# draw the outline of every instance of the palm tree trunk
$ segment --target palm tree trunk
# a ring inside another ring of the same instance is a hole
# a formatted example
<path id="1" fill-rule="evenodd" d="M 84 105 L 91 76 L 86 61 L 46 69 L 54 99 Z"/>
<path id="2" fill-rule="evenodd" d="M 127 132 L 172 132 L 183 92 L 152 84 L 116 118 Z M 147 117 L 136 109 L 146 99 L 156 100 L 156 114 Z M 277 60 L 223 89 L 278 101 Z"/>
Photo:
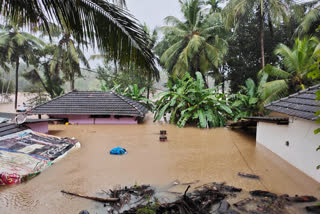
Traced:
<path id="1" fill-rule="evenodd" d="M 151 85 L 150 87 L 151 83 L 151 73 L 149 70 L 148 74 L 148 78 L 147 91 L 147 99 L 151 98 L 150 97 L 150 89 Z"/>
<path id="2" fill-rule="evenodd" d="M 114 61 L 114 65 L 115 69 L 114 72 L 115 70 L 114 74 L 117 74 L 118 72 L 117 64 L 117 60 L 115 58 Z"/>
<path id="3" fill-rule="evenodd" d="M 262 70 L 265 66 L 265 62 L 264 47 L 264 23 L 263 16 L 260 12 L 259 18 L 260 17 L 259 19 L 260 23 L 259 22 L 260 32 L 260 38 L 261 54 L 261 60 Z"/>
<path id="4" fill-rule="evenodd" d="M 8 76 L 8 85 L 6 91 L 5 95 L 6 94 L 7 95 L 9 91 L 11 82 L 11 74 L 10 76 L 11 71 L 9 71 Z"/>
<path id="5" fill-rule="evenodd" d="M 18 78 L 19 72 L 18 74 L 19 70 L 19 57 L 17 57 L 16 60 L 16 82 L 15 97 L 15 109 L 17 109 L 18 94 Z"/>
<path id="6" fill-rule="evenodd" d="M 3 97 L 4 93 L 5 81 L 4 74 L 5 76 L 4 72 L 1 76 L 3 77 L 1 78 L 2 84 L 2 89 L 1 94 Z"/>
<path id="7" fill-rule="evenodd" d="M 75 87 L 75 83 L 74 78 L 71 78 L 70 81 L 71 91 L 74 91 Z"/>

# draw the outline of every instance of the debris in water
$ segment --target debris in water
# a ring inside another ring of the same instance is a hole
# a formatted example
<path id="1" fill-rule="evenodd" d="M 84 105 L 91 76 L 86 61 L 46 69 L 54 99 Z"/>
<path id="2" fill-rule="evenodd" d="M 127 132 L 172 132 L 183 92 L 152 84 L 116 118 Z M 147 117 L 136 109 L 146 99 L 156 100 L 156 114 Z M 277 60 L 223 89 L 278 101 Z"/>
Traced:
<path id="1" fill-rule="evenodd" d="M 256 175 L 243 173 L 239 172 L 238 175 L 238 176 L 247 178 L 256 179 L 260 179 L 260 176 Z"/>
<path id="2" fill-rule="evenodd" d="M 117 147 L 113 149 L 110 151 L 111 156 L 112 155 L 120 155 L 127 154 L 127 153 L 126 149 L 119 147 Z"/>
<path id="3" fill-rule="evenodd" d="M 160 130 L 160 135 L 166 135 L 167 133 L 167 131 L 165 130 Z"/>
<path id="4" fill-rule="evenodd" d="M 275 200 L 275 198 L 276 200 L 278 196 L 276 194 L 268 192 L 269 191 L 254 190 L 256 191 L 251 191 L 249 192 L 251 196 L 258 197 L 267 197 Z"/>
<path id="5" fill-rule="evenodd" d="M 320 213 L 320 206 L 318 205 L 314 206 L 307 206 L 306 209 L 308 212 L 315 213 Z"/>
<path id="6" fill-rule="evenodd" d="M 167 141 L 167 137 L 165 136 L 160 136 L 160 138 L 159 138 L 161 142 L 166 142 Z"/>
<path id="7" fill-rule="evenodd" d="M 225 185 L 225 183 L 215 183 L 214 181 L 213 185 L 217 188 L 217 190 L 221 191 L 234 192 L 241 192 L 242 190 L 241 188 L 237 188 L 232 186 Z"/>
<path id="8" fill-rule="evenodd" d="M 317 198 L 316 198 L 312 196 L 297 196 L 297 195 L 294 197 L 288 197 L 288 200 L 292 202 L 300 203 L 309 202 L 313 202 L 317 201 Z"/>
<path id="9" fill-rule="evenodd" d="M 308 201 L 313 201 L 317 199 L 311 196 L 302 196 L 290 197 L 287 195 L 281 195 L 279 196 L 270 192 L 258 190 L 250 192 L 251 197 L 239 201 L 230 206 L 228 200 L 230 197 L 234 198 L 242 189 L 237 187 L 229 186 L 224 183 L 210 183 L 197 188 L 190 192 L 189 191 L 191 187 L 189 184 L 184 193 L 181 193 L 170 200 L 159 198 L 157 197 L 160 192 L 156 192 L 154 188 L 148 185 L 140 186 L 136 185 L 132 187 L 118 188 L 104 192 L 108 198 L 119 199 L 113 203 L 108 203 L 104 205 L 107 213 L 117 214 L 150 213 L 163 214 L 167 213 L 178 214 L 205 214 L 209 213 L 224 214 L 238 214 L 242 213 L 257 214 L 261 214 L 265 213 L 272 214 L 286 214 L 291 212 L 287 210 L 288 206 L 292 206 L 292 202 Z M 316 213 L 318 213 L 320 206 L 306 207 L 307 210 Z M 184 185 L 177 181 L 173 181 L 170 186 L 175 182 L 179 185 Z"/>
<path id="10" fill-rule="evenodd" d="M 99 202 L 106 203 L 112 203 L 116 202 L 120 200 L 119 198 L 106 198 L 92 197 L 79 194 L 75 193 L 69 192 L 62 190 L 61 192 L 65 194 L 66 194 L 79 197 L 87 199 L 92 200 Z"/>

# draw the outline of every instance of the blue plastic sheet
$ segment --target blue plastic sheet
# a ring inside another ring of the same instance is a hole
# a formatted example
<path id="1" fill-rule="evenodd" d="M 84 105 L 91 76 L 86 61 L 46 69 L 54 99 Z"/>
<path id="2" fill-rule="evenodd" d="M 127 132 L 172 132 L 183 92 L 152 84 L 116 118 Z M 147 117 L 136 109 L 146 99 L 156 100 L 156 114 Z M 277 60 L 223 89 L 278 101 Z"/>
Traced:
<path id="1" fill-rule="evenodd" d="M 110 151 L 111 156 L 112 155 L 120 155 L 127 154 L 127 153 L 126 149 L 119 147 L 117 147 L 113 149 Z"/>

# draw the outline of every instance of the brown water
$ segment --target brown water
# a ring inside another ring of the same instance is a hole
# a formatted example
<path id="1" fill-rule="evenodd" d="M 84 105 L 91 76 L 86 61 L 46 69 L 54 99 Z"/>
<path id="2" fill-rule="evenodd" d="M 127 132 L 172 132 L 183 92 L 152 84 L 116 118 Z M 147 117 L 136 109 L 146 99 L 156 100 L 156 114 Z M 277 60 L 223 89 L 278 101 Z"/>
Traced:
<path id="1" fill-rule="evenodd" d="M 262 146 L 256 146 L 254 137 L 250 136 L 224 128 L 207 130 L 202 130 L 194 128 L 188 128 L 180 129 L 172 125 L 153 124 L 150 117 L 144 124 L 135 126 L 119 125 L 83 126 L 50 126 L 51 133 L 59 136 L 76 137 L 82 143 L 82 148 L 71 153 L 65 158 L 51 167 L 40 175 L 28 182 L 15 186 L 0 188 L 0 213 L 44 213 L 48 214 L 59 213 L 79 213 L 80 210 L 87 209 L 93 213 L 100 213 L 103 205 L 86 200 L 63 195 L 59 191 L 64 190 L 90 195 L 94 195 L 102 190 L 107 190 L 118 185 L 151 184 L 160 187 L 168 184 L 175 180 L 182 182 L 189 182 L 200 180 L 195 186 L 214 181 L 219 182 L 225 181 L 229 184 L 249 190 L 263 189 L 277 193 L 300 194 L 310 194 L 320 197 L 319 184 Z M 109 150 L 118 146 L 128 149 L 128 154 L 120 157 L 108 155 Z M 253 173 L 261 176 L 261 181 L 237 177 L 237 172 Z M 161 129 L 167 130 L 169 142 L 160 143 L 158 134 Z M 171 191 L 183 191 L 186 186 L 177 186 Z"/>

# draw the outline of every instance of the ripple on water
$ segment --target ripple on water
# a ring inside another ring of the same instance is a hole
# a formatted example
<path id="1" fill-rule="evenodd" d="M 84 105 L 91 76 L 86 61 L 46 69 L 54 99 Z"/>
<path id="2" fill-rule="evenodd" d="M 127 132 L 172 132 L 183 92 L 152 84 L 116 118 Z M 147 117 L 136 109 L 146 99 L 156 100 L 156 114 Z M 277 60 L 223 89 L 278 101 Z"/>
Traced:
<path id="1" fill-rule="evenodd" d="M 10 210 L 11 208 L 23 210 L 27 209 L 34 208 L 40 204 L 39 200 L 33 200 L 33 194 L 30 193 L 26 191 L 27 192 L 14 191 L 16 192 L 12 192 L 0 193 L 0 203 L 1 207 L 4 207 L 9 209 Z"/>

